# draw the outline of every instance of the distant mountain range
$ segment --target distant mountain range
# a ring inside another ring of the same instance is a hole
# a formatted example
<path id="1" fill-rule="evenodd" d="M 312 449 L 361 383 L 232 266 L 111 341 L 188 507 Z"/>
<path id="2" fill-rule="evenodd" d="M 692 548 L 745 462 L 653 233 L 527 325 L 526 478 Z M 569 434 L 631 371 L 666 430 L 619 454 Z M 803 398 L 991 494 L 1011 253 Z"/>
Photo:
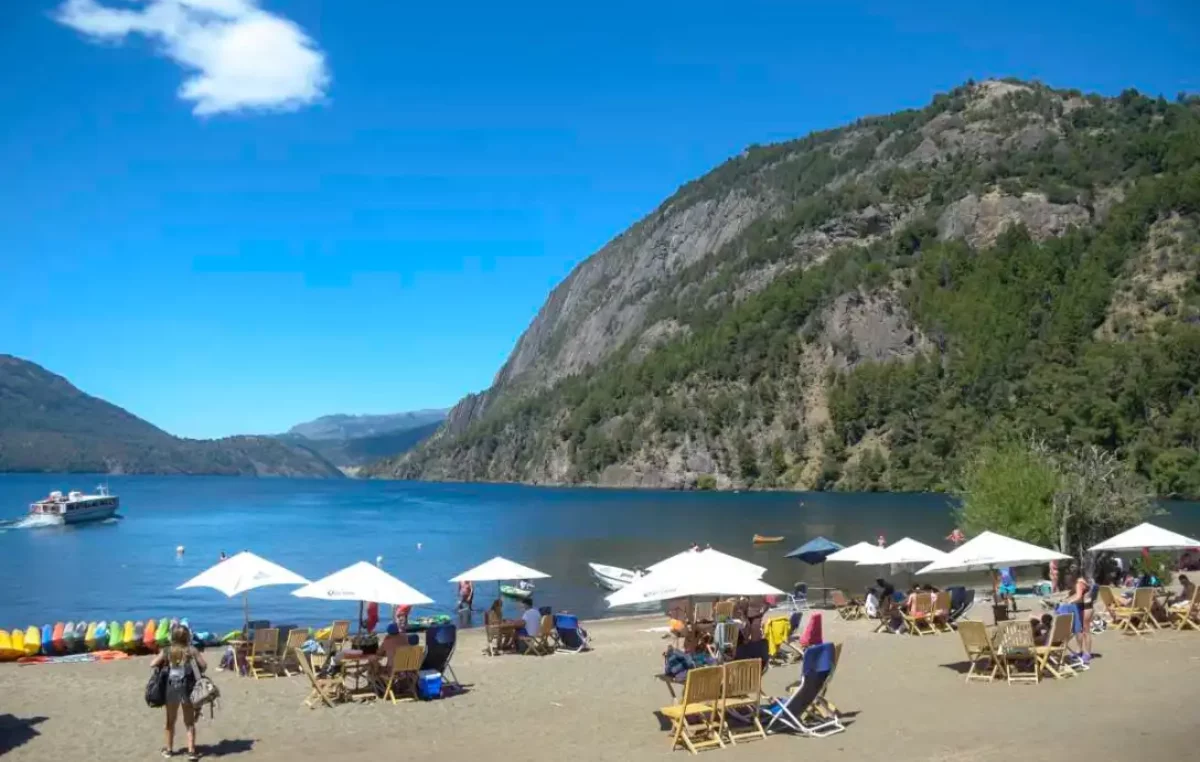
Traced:
<path id="1" fill-rule="evenodd" d="M 384 458 L 401 455 L 429 437 L 440 427 L 448 412 L 446 409 L 429 409 L 382 415 L 329 415 L 294 426 L 286 433 L 278 437 L 281 441 L 313 450 L 332 463 L 347 470 Z"/>
<path id="2" fill-rule="evenodd" d="M 364 415 L 331 414 L 293 426 L 287 433 L 304 437 L 311 440 L 342 440 L 397 433 L 439 422 L 445 419 L 449 409 L 428 409 L 390 414 Z"/>
<path id="3" fill-rule="evenodd" d="M 214 440 L 194 440 L 175 437 L 121 408 L 82 392 L 65 379 L 33 363 L 13 356 L 0 354 L 0 472 L 69 472 L 155 474 L 200 474 L 317 477 L 343 477 L 338 468 L 312 449 L 267 436 L 237 436 Z"/>

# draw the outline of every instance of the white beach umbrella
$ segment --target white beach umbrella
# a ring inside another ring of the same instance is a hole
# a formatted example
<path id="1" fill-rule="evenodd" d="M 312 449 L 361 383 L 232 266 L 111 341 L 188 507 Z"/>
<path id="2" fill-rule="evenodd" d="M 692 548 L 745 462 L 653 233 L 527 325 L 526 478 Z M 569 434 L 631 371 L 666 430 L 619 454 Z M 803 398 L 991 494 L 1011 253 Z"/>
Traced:
<path id="1" fill-rule="evenodd" d="M 857 563 L 876 556 L 882 549 L 873 543 L 863 541 L 837 551 L 826 558 L 826 561 L 833 562 L 848 562 Z"/>
<path id="2" fill-rule="evenodd" d="M 611 607 L 683 598 L 735 595 L 755 596 L 784 595 L 782 591 L 760 580 L 756 574 L 740 573 L 727 562 L 704 556 L 703 552 L 694 552 L 685 558 L 649 572 L 606 598 Z"/>
<path id="3" fill-rule="evenodd" d="M 647 571 L 651 573 L 679 568 L 688 569 L 702 567 L 708 569 L 720 569 L 731 575 L 746 576 L 758 579 L 768 570 L 764 567 L 756 565 L 736 557 L 711 548 L 700 550 L 687 550 L 647 567 Z"/>
<path id="4" fill-rule="evenodd" d="M 994 571 L 1001 568 L 1037 565 L 1071 558 L 1065 554 L 991 532 L 984 532 L 916 572 L 919 575 L 942 572 Z"/>
<path id="5" fill-rule="evenodd" d="M 461 582 L 465 581 L 476 582 L 532 579 L 549 578 L 550 575 L 498 556 L 451 578 L 450 582 Z"/>
<path id="6" fill-rule="evenodd" d="M 367 601 L 390 604 L 394 606 L 428 604 L 434 602 L 430 598 L 398 579 L 372 564 L 361 561 L 293 591 L 294 596 L 333 601 Z"/>
<path id="7" fill-rule="evenodd" d="M 1098 551 L 1153 550 L 1183 550 L 1200 547 L 1200 541 L 1156 526 L 1149 523 L 1143 523 L 1089 548 L 1093 552 Z"/>
<path id="8" fill-rule="evenodd" d="M 247 592 L 257 588 L 274 585 L 306 585 L 309 581 L 285 568 L 247 551 L 243 551 L 232 557 L 222 561 L 181 585 L 176 589 L 199 588 L 209 588 L 217 590 L 228 597 L 242 594 L 244 599 L 244 616 L 247 623 L 249 620 Z"/>
<path id="9" fill-rule="evenodd" d="M 873 553 L 864 553 L 864 560 L 858 562 L 858 565 L 883 565 L 888 564 L 899 566 L 918 564 L 926 564 L 938 560 L 947 555 L 945 552 L 910 538 L 906 537 L 884 548 L 876 547 Z"/>

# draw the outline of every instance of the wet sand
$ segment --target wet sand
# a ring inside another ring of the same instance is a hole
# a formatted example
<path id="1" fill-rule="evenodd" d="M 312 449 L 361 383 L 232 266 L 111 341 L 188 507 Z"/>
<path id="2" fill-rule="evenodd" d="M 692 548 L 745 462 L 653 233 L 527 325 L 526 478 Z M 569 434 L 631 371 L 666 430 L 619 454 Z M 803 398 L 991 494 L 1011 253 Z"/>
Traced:
<path id="1" fill-rule="evenodd" d="M 823 739 L 779 735 L 708 753 L 743 760 L 803 756 L 807 759 L 969 760 L 974 761 L 1144 758 L 1151 754 L 1171 759 L 1200 759 L 1200 740 L 1189 717 L 1200 695 L 1200 633 L 1165 631 L 1138 639 L 1111 631 L 1096 636 L 1094 668 L 1080 677 L 1034 685 L 963 683 L 964 655 L 958 634 L 917 637 L 872 634 L 873 622 L 843 622 L 826 612 L 826 640 L 844 643 L 843 657 L 829 695 L 846 716 L 847 732 Z M 663 624 L 663 619 L 592 622 L 595 651 L 578 655 L 485 657 L 480 631 L 463 632 L 453 666 L 468 692 L 436 702 L 391 704 L 383 702 L 310 710 L 301 703 L 309 689 L 303 677 L 257 680 L 213 672 L 223 695 L 215 720 L 204 719 L 199 728 L 200 750 L 207 758 L 364 761 L 390 756 L 406 759 L 486 759 L 498 754 L 532 762 L 567 759 L 630 762 L 669 758 L 669 735 L 655 710 L 670 703 L 666 688 L 653 677 L 662 668 L 663 636 L 642 630 Z M 161 743 L 162 711 L 147 708 L 142 698 L 149 657 L 113 663 L 33 666 L 0 665 L 0 752 L 6 760 L 156 760 Z M 798 666 L 772 668 L 763 679 L 767 693 L 775 695 L 798 676 Z"/>

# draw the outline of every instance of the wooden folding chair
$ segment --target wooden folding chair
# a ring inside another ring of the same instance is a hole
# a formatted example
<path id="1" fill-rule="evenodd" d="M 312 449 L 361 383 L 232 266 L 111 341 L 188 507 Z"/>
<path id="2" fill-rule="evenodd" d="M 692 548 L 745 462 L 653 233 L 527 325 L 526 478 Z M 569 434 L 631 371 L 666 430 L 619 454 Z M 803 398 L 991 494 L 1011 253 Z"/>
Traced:
<path id="1" fill-rule="evenodd" d="M 1123 604 L 1120 600 L 1117 589 L 1110 586 L 1100 586 L 1098 589 L 1099 597 L 1104 604 L 1105 610 L 1115 629 L 1130 633 L 1135 631 L 1132 619 L 1138 612 L 1131 606 Z"/>
<path id="2" fill-rule="evenodd" d="M 321 643 L 324 654 L 313 654 L 314 666 L 322 666 L 341 650 L 345 642 L 349 637 L 350 622 L 346 620 L 336 620 L 332 622 L 328 637 Z"/>
<path id="3" fill-rule="evenodd" d="M 400 694 L 405 696 L 404 700 L 418 700 L 417 688 L 420 668 L 424 658 L 425 651 L 424 646 L 400 646 L 396 648 L 384 669 L 382 684 L 384 700 L 390 700 L 394 704 L 398 703 L 397 689 L 402 686 L 405 690 Z"/>
<path id="4" fill-rule="evenodd" d="M 303 703 L 311 709 L 315 709 L 319 705 L 323 704 L 331 708 L 335 706 L 336 702 L 346 700 L 346 690 L 340 675 L 332 677 L 318 677 L 307 655 L 298 649 L 295 654 L 296 662 L 300 669 L 301 673 L 307 677 L 311 686 L 311 690 Z"/>
<path id="5" fill-rule="evenodd" d="M 1134 613 L 1131 617 L 1131 629 L 1139 635 L 1149 633 L 1161 629 L 1153 613 L 1154 597 L 1154 588 L 1148 587 L 1140 587 L 1135 589 L 1131 605 Z"/>
<path id="6" fill-rule="evenodd" d="M 257 629 L 254 632 L 248 664 L 251 675 L 256 679 L 266 676 L 273 677 L 278 676 L 280 667 L 279 648 L 279 633 L 278 628 Z"/>
<path id="7" fill-rule="evenodd" d="M 671 750 L 677 748 L 681 743 L 693 754 L 704 748 L 718 747 L 725 748 L 721 737 L 718 711 L 724 685 L 724 668 L 719 666 L 694 668 L 688 671 L 680 703 L 662 708 L 659 713 L 672 721 Z M 688 718 L 696 718 L 698 722 L 691 722 Z"/>
<path id="8" fill-rule="evenodd" d="M 949 591 L 942 591 L 934 594 L 933 599 L 931 617 L 931 625 L 934 630 L 940 632 L 952 632 L 953 628 L 950 621 L 951 599 L 951 595 Z"/>
<path id="9" fill-rule="evenodd" d="M 553 640 L 555 632 L 552 615 L 543 615 L 540 620 L 538 632 L 517 637 L 519 645 L 524 647 L 524 653 L 528 655 L 548 655 L 555 651 Z"/>
<path id="10" fill-rule="evenodd" d="M 1002 663 L 984 624 L 973 620 L 959 620 L 958 629 L 970 667 L 965 678 L 968 684 L 973 680 L 991 682 L 995 680 L 1002 668 Z M 987 674 L 976 671 L 986 666 L 988 670 Z"/>
<path id="11" fill-rule="evenodd" d="M 719 661 L 724 661 L 732 657 L 737 647 L 740 631 L 738 623 L 730 621 L 716 623 L 714 628 L 713 640 L 709 647 L 710 656 Z"/>
<path id="12" fill-rule="evenodd" d="M 714 605 L 712 601 L 695 602 L 693 622 L 710 622 L 714 621 Z"/>
<path id="13" fill-rule="evenodd" d="M 864 617 L 864 611 L 861 603 L 848 599 L 844 592 L 839 589 L 834 589 L 831 593 L 832 602 L 840 617 L 846 620 L 855 620 Z"/>
<path id="14" fill-rule="evenodd" d="M 308 640 L 309 634 L 307 630 L 299 628 L 290 631 L 282 654 L 279 661 L 280 670 L 283 676 L 292 676 L 291 668 L 295 666 L 296 674 L 300 674 L 300 666 L 295 664 L 296 654 Z"/>
<path id="15" fill-rule="evenodd" d="M 1170 620 L 1176 630 L 1190 629 L 1200 631 L 1197 620 L 1200 619 L 1200 585 L 1193 589 L 1192 595 L 1186 603 L 1176 604 L 1168 608 Z"/>
<path id="16" fill-rule="evenodd" d="M 933 599 L 932 594 L 920 594 L 915 596 L 910 611 L 899 610 L 909 634 L 917 636 L 928 634 L 937 634 L 933 624 Z"/>
<path id="17" fill-rule="evenodd" d="M 718 622 L 722 622 L 733 618 L 735 603 L 731 600 L 716 602 L 713 607 L 713 611 L 714 621 Z"/>
<path id="18" fill-rule="evenodd" d="M 753 738 L 766 738 L 766 733 L 759 718 L 762 701 L 762 663 L 760 659 L 744 659 L 728 662 L 724 667 L 724 685 L 721 703 L 718 733 L 723 735 L 734 746 L 738 740 L 745 740 Z M 748 724 L 748 728 L 741 732 L 734 732 L 728 721 L 731 714 L 737 719 Z"/>
<path id="19" fill-rule="evenodd" d="M 1048 637 L 1048 642 L 1043 645 L 1035 645 L 1034 650 L 1037 657 L 1037 668 L 1039 672 L 1047 672 L 1057 679 L 1074 676 L 1076 673 L 1069 662 L 1068 644 L 1073 634 L 1074 614 L 1059 614 L 1054 617 Z"/>
<path id="20" fill-rule="evenodd" d="M 873 632 L 885 631 L 889 633 L 896 633 L 901 628 L 907 627 L 900 605 L 893 598 L 887 597 L 880 601 L 878 612 L 878 623 Z M 894 629 L 892 623 L 898 622 L 898 628 Z"/>
<path id="21" fill-rule="evenodd" d="M 1000 623 L 997 627 L 994 642 L 996 652 L 1001 656 L 1001 663 L 1008 683 L 1032 682 L 1036 683 L 1040 682 L 1040 674 L 1031 624 L 1027 621 L 1008 620 Z"/>

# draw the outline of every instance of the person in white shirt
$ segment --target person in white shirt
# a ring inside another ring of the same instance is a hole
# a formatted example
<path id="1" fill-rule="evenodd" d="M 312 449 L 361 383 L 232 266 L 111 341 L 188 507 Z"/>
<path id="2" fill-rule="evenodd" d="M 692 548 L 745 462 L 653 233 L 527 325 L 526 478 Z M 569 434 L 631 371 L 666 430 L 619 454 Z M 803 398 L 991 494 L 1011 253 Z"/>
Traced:
<path id="1" fill-rule="evenodd" d="M 532 637 L 539 634 L 541 617 L 537 609 L 535 608 L 532 600 L 527 600 L 523 602 L 525 609 L 521 616 L 524 623 L 525 634 Z"/>

